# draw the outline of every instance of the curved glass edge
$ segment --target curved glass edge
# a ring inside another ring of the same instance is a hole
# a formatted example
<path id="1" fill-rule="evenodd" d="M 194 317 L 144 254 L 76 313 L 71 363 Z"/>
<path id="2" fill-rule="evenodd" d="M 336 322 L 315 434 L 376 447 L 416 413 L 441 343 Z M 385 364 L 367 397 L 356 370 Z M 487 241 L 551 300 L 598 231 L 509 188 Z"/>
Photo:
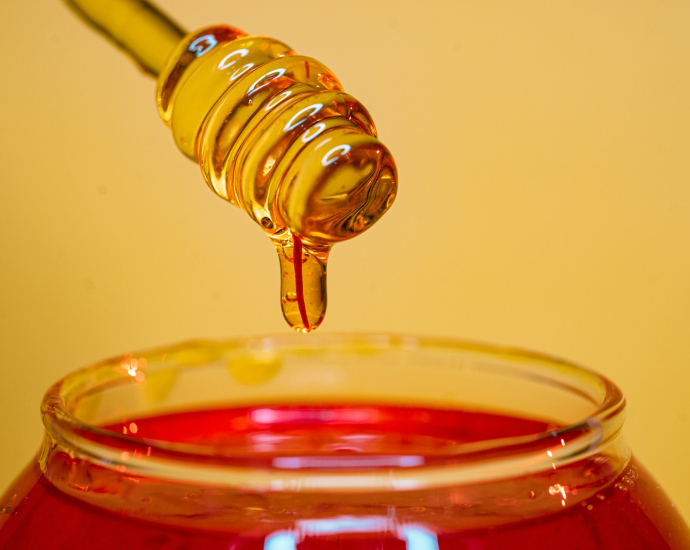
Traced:
<path id="1" fill-rule="evenodd" d="M 534 435 L 492 440 L 460 446 L 448 455 L 446 464 L 381 470 L 343 469 L 327 472 L 244 467 L 229 463 L 222 457 L 212 456 L 202 447 L 139 439 L 130 435 L 123 435 L 79 421 L 72 412 L 81 398 L 118 385 L 133 383 L 132 371 L 121 366 L 132 356 L 120 356 L 70 374 L 48 390 L 42 404 L 46 436 L 39 458 L 40 469 L 58 487 L 65 481 L 50 466 L 56 456 L 67 456 L 74 460 L 129 476 L 160 480 L 164 483 L 192 484 L 264 492 L 286 491 L 355 493 L 362 492 L 421 491 L 453 486 L 477 486 L 494 480 L 524 477 L 553 471 L 581 461 L 599 457 L 608 464 L 606 476 L 612 479 L 622 471 L 630 459 L 630 452 L 619 436 L 624 420 L 625 400 L 619 389 L 602 376 L 564 360 L 519 349 L 469 342 L 407 336 L 373 335 L 324 335 L 305 339 L 297 335 L 243 339 L 226 342 L 197 341 L 137 354 L 141 358 L 163 356 L 183 369 L 198 369 L 227 353 L 298 350 L 303 353 L 327 349 L 335 352 L 362 353 L 396 350 L 412 353 L 426 349 L 444 349 L 459 353 L 474 352 L 504 359 L 515 365 L 517 375 L 540 378 L 551 385 L 564 383 L 562 377 L 574 380 L 569 390 L 582 393 L 596 405 L 596 410 L 586 418 L 563 428 Z M 560 379 L 549 374 L 559 373 Z"/>

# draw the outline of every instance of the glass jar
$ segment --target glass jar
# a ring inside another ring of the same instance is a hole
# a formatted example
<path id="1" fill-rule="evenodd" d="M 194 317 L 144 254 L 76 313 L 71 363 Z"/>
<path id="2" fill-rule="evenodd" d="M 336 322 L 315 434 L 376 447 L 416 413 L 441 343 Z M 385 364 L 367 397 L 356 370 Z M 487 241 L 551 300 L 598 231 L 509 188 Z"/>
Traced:
<path id="1" fill-rule="evenodd" d="M 559 359 L 523 351 L 464 342 L 386 335 L 293 335 L 221 342 L 196 342 L 120 357 L 73 373 L 49 389 L 41 406 L 46 433 L 39 453 L 0 501 L 0 548 L 272 550 L 353 549 L 381 550 L 590 549 L 690 549 L 690 532 L 663 492 L 631 454 L 621 436 L 626 403 L 619 389 L 602 376 Z"/>

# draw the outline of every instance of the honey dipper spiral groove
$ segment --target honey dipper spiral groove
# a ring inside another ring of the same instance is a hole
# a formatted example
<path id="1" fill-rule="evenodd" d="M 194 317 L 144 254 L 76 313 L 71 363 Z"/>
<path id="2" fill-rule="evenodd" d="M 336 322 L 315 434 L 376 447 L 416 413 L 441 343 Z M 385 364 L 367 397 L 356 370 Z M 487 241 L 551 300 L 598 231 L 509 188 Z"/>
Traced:
<path id="1" fill-rule="evenodd" d="M 392 204 L 397 190 L 397 173 L 392 155 L 378 139 L 373 121 L 364 106 L 344 91 L 338 79 L 323 65 L 312 58 L 296 55 L 288 46 L 277 40 L 259 36 L 248 36 L 233 27 L 213 26 L 190 34 L 182 41 L 158 79 L 157 101 L 161 115 L 171 129 L 176 143 L 180 150 L 200 163 L 205 180 L 215 193 L 243 209 L 271 236 L 298 235 L 307 246 L 328 246 L 355 236 L 372 226 Z"/>

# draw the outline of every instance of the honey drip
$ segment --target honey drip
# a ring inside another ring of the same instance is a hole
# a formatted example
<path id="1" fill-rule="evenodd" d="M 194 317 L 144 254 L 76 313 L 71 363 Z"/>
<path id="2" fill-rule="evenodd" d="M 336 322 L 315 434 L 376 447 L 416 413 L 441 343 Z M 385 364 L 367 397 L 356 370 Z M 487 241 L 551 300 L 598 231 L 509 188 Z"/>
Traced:
<path id="1" fill-rule="evenodd" d="M 199 162 L 206 183 L 218 195 L 245 211 L 271 237 L 279 257 L 281 272 L 281 307 L 286 320 L 296 331 L 309 332 L 321 324 L 326 310 L 326 276 L 328 255 L 333 244 L 355 237 L 373 225 L 390 208 L 397 191 L 397 173 L 392 155 L 377 138 L 376 128 L 367 110 L 356 99 L 344 92 L 339 80 L 324 65 L 314 59 L 295 54 L 288 45 L 269 37 L 249 36 L 235 28 L 223 25 L 204 28 L 183 37 L 167 56 L 167 63 L 159 70 L 150 70 L 157 63 L 139 64 L 150 72 L 158 72 L 157 101 L 160 115 L 172 131 L 175 143 L 184 154 Z M 158 58 L 169 45 L 153 41 L 126 50 L 135 58 Z M 149 14 L 153 8 L 142 0 L 107 0 L 111 14 L 117 5 L 138 6 L 136 10 Z M 132 25 L 122 24 L 110 38 L 123 47 L 123 37 Z M 79 4 L 82 16 L 90 6 L 105 0 L 70 0 L 71 5 Z M 152 55 L 154 43 L 160 50 Z M 94 23 L 101 31 L 106 25 Z"/>
<path id="2" fill-rule="evenodd" d="M 291 239 L 275 239 L 275 246 L 279 256 L 281 271 L 281 303 L 283 314 L 288 324 L 296 330 L 303 332 L 308 332 L 319 326 L 325 314 L 326 306 L 326 264 L 330 247 L 324 246 L 312 246 L 309 250 L 305 248 L 300 238 L 293 234 Z"/>

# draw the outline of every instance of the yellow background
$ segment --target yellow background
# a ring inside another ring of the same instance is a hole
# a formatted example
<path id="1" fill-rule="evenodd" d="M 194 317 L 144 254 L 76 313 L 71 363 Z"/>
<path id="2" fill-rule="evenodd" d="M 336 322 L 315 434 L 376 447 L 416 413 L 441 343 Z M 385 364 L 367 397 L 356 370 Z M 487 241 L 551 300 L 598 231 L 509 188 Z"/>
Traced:
<path id="1" fill-rule="evenodd" d="M 542 350 L 586 364 L 615 380 L 629 397 L 627 436 L 635 452 L 690 518 L 690 471 L 687 467 L 690 404 L 690 5 L 687 1 L 589 0 L 326 2 L 268 0 L 245 2 L 167 0 L 161 5 L 188 29 L 221 21 L 284 40 L 297 51 L 324 61 L 372 112 L 382 139 L 397 157 L 401 189 L 395 206 L 371 232 L 335 248 L 329 265 L 329 311 L 321 331 L 381 330 L 471 338 Z M 2 60 L 0 80 L 0 331 L 0 489 L 5 487 L 38 447 L 42 430 L 37 406 L 46 387 L 69 371 L 110 355 L 200 336 L 216 338 L 287 331 L 279 310 L 279 270 L 271 243 L 245 214 L 213 196 L 201 179 L 198 167 L 178 153 L 154 106 L 153 83 L 56 0 L 2 1 L 0 5 Z"/>

